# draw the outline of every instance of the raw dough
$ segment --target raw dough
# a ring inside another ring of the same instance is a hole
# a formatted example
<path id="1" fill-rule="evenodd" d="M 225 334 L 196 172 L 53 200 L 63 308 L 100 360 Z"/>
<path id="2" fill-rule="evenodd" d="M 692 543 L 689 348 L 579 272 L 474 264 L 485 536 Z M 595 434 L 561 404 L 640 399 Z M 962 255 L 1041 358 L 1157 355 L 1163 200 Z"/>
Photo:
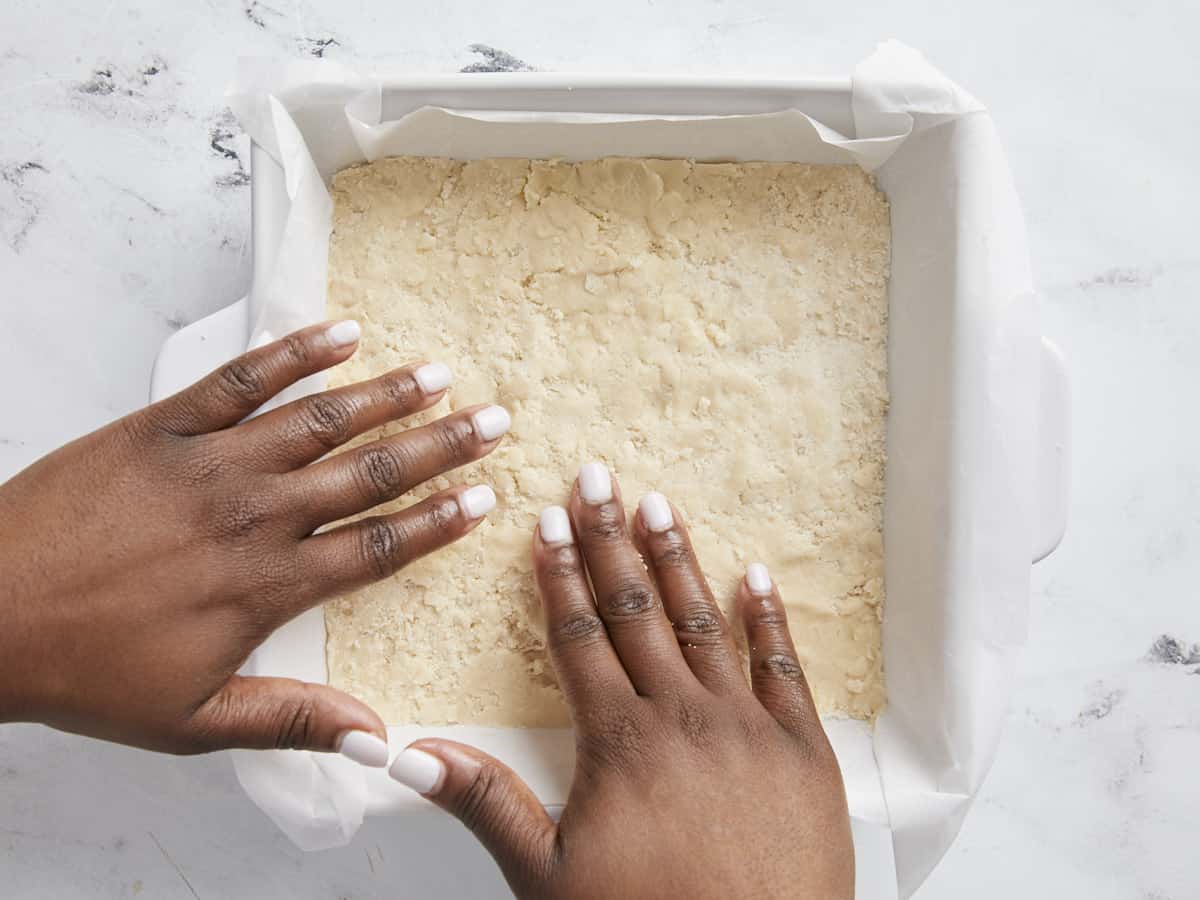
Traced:
<path id="1" fill-rule="evenodd" d="M 333 385 L 356 381 L 416 359 L 444 361 L 456 375 L 448 399 L 417 422 L 486 400 L 507 405 L 515 422 L 509 438 L 483 463 L 431 483 L 422 494 L 462 482 L 492 484 L 500 505 L 470 537 L 386 580 L 326 606 L 330 682 L 362 698 L 391 723 L 547 726 L 567 724 L 566 711 L 546 656 L 528 551 L 537 513 L 547 504 L 564 502 L 580 462 L 599 458 L 612 467 L 628 505 L 649 489 L 661 490 L 683 511 L 716 597 L 727 606 L 748 561 L 764 560 L 784 592 L 796 645 L 822 711 L 872 718 L 885 704 L 880 642 L 883 589 L 881 521 L 887 394 L 885 342 L 890 231 L 887 202 L 868 175 L 856 167 L 615 159 L 581 162 L 392 158 L 337 174 L 329 282 L 330 316 L 358 318 L 364 331 L 360 352 L 333 374 Z"/>

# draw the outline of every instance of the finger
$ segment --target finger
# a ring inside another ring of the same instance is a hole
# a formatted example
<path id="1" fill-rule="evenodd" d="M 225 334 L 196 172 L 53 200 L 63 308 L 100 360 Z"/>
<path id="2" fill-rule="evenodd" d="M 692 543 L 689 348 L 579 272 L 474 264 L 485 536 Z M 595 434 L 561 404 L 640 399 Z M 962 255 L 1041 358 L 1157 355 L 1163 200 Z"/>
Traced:
<path id="1" fill-rule="evenodd" d="M 303 378 L 342 362 L 352 354 L 357 346 L 361 331 L 357 322 L 346 320 L 306 328 L 237 357 L 189 387 L 149 407 L 146 413 L 164 429 L 174 434 L 189 435 L 211 432 L 236 424 L 284 389 Z"/>
<path id="2" fill-rule="evenodd" d="M 423 739 L 402 751 L 388 770 L 392 778 L 423 795 L 458 819 L 470 830 L 493 857 L 513 890 L 522 894 L 542 895 L 539 889 L 553 872 L 557 828 L 528 785 L 508 767 L 496 759 L 469 746 L 445 740 Z"/>
<path id="3" fill-rule="evenodd" d="M 635 520 L 635 537 L 644 551 L 683 656 L 699 681 L 713 692 L 721 693 L 744 688 L 745 681 L 729 627 L 713 596 L 697 560 L 681 517 L 662 494 L 653 492 L 641 498 Z"/>
<path id="4" fill-rule="evenodd" d="M 609 706 L 608 698 L 626 700 L 634 696 L 634 690 L 610 641 L 603 622 L 598 615 L 580 551 L 575 541 L 567 510 L 553 505 L 541 513 L 532 544 L 535 579 L 545 614 L 548 647 L 558 678 L 577 726 L 586 721 L 592 712 Z"/>
<path id="5" fill-rule="evenodd" d="M 582 467 L 571 497 L 570 510 L 582 553 L 594 590 L 596 606 L 618 655 L 636 690 L 644 695 L 671 690 L 691 674 L 684 662 L 658 594 L 630 537 L 618 488 L 604 464 L 590 463 Z"/>
<path id="6" fill-rule="evenodd" d="M 472 407 L 429 424 L 351 449 L 286 476 L 299 507 L 293 518 L 302 534 L 310 532 L 317 526 L 347 517 L 398 497 L 430 479 L 482 458 L 496 448 L 512 421 L 502 406 Z"/>
<path id="7" fill-rule="evenodd" d="M 445 395 L 451 376 L 448 368 L 440 363 L 425 363 L 406 366 L 371 380 L 316 394 L 294 401 L 243 424 L 239 429 L 241 441 L 251 455 L 266 462 L 272 471 L 286 471 L 311 463 L 355 437 L 386 423 L 409 416 L 433 406 Z"/>
<path id="8" fill-rule="evenodd" d="M 288 618 L 331 596 L 345 593 L 392 575 L 418 558 L 455 541 L 472 531 L 495 506 L 496 495 L 489 486 L 461 486 L 429 496 L 420 502 L 395 514 L 365 518 L 300 541 L 297 563 L 311 589 L 306 596 L 296 598 L 296 607 L 285 611 Z"/>
<path id="9" fill-rule="evenodd" d="M 340 751 L 361 764 L 381 767 L 387 765 L 388 753 L 386 728 L 378 715 L 360 701 L 341 691 L 326 686 L 287 678 L 234 676 L 219 692 L 193 713 L 190 723 L 208 749 L 244 748 L 255 749 L 283 748 L 335 752 Z"/>
<path id="10" fill-rule="evenodd" d="M 807 734 L 812 727 L 820 728 L 818 715 L 805 675 L 796 654 L 782 600 L 764 565 L 754 562 L 749 567 L 737 594 L 737 604 L 745 631 L 749 650 L 752 689 L 761 703 L 784 728 L 796 735 Z"/>

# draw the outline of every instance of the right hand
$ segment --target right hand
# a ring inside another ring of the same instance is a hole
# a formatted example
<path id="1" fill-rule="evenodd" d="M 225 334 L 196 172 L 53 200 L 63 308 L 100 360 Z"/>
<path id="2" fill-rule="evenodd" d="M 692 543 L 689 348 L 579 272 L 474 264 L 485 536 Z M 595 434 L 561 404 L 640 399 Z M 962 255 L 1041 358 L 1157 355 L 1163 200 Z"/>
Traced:
<path id="1" fill-rule="evenodd" d="M 559 824 L 552 821 L 526 784 L 500 762 L 468 746 L 437 739 L 422 739 L 403 752 L 392 766 L 393 775 L 463 821 L 492 854 L 519 898 L 681 898 L 778 897 L 825 900 L 854 897 L 854 856 L 843 782 L 793 647 L 780 595 L 763 570 L 739 587 L 736 607 L 749 644 L 751 681 L 748 685 L 728 626 L 705 581 L 678 512 L 663 501 L 642 506 L 630 530 L 619 493 L 604 470 L 592 468 L 586 480 L 592 502 L 584 500 L 577 480 L 568 511 L 545 512 L 534 539 L 535 572 L 546 615 L 549 647 L 577 729 L 577 759 L 573 785 Z"/>

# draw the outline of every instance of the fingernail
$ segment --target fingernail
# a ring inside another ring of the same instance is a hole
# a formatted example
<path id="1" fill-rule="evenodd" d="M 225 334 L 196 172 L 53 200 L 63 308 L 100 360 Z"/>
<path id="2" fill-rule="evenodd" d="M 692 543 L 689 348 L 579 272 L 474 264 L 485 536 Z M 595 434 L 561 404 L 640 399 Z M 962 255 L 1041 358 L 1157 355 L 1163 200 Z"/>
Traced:
<path id="1" fill-rule="evenodd" d="M 562 506 L 549 506 L 542 511 L 539 518 L 539 529 L 543 543 L 549 544 L 573 544 L 573 535 L 567 512 Z"/>
<path id="2" fill-rule="evenodd" d="M 420 750 L 411 747 L 402 751 L 392 763 L 389 769 L 390 777 L 420 794 L 428 794 L 434 791 L 443 779 L 445 768 L 439 759 Z"/>
<path id="3" fill-rule="evenodd" d="M 611 477 L 607 468 L 603 463 L 591 462 L 583 465 L 579 472 L 579 486 L 581 498 L 590 505 L 598 505 L 612 500 L 612 488 Z"/>
<path id="4" fill-rule="evenodd" d="M 767 568 L 764 564 L 755 562 L 748 565 L 746 571 L 746 581 L 751 593 L 757 595 L 766 595 L 772 593 L 773 585 Z"/>
<path id="5" fill-rule="evenodd" d="M 418 385 L 425 394 L 434 394 L 446 389 L 451 384 L 452 376 L 448 367 L 444 364 L 435 362 L 426 364 L 415 370 L 414 377 Z"/>
<path id="6" fill-rule="evenodd" d="M 473 424 L 480 438 L 485 441 L 491 441 L 505 434 L 511 426 L 511 417 L 507 410 L 500 406 L 489 406 L 476 412 L 472 417 Z"/>
<path id="7" fill-rule="evenodd" d="M 389 753 L 387 742 L 368 732 L 354 730 L 347 732 L 341 737 L 338 748 L 339 752 L 344 756 L 362 765 L 379 768 L 387 766 Z"/>
<path id="8" fill-rule="evenodd" d="M 639 503 L 639 510 L 648 529 L 653 532 L 662 532 L 671 528 L 674 523 L 671 507 L 664 495 L 658 492 L 651 492 L 642 497 Z"/>
<path id="9" fill-rule="evenodd" d="M 496 506 L 496 495 L 491 487 L 484 485 L 471 487 L 459 495 L 459 504 L 465 518 L 471 520 L 483 517 Z"/>
<path id="10" fill-rule="evenodd" d="M 335 347 L 345 347 L 355 343 L 361 338 L 361 327 L 357 321 L 351 320 L 344 320 L 327 327 L 325 334 L 329 343 Z"/>

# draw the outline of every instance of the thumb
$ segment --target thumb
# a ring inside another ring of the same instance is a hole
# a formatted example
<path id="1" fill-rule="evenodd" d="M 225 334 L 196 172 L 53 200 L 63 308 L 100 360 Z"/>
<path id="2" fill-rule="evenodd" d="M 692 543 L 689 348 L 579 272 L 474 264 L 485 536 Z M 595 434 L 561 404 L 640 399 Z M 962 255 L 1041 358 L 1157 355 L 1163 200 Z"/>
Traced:
<path id="1" fill-rule="evenodd" d="M 277 748 L 300 749 L 328 752 L 339 751 L 359 763 L 377 767 L 386 766 L 388 758 L 387 735 L 383 722 L 369 707 L 344 692 L 322 685 L 287 678 L 234 676 L 221 689 L 192 715 L 191 723 L 202 743 L 212 749 L 239 748 L 264 749 Z"/>
<path id="2" fill-rule="evenodd" d="M 544 881 L 551 874 L 556 846 L 556 826 L 526 783 L 507 766 L 477 749 L 451 741 L 423 739 L 403 750 L 388 769 L 391 777 L 422 794 L 458 819 L 475 835 L 496 861 L 515 893 L 522 896 L 527 889 Z"/>

